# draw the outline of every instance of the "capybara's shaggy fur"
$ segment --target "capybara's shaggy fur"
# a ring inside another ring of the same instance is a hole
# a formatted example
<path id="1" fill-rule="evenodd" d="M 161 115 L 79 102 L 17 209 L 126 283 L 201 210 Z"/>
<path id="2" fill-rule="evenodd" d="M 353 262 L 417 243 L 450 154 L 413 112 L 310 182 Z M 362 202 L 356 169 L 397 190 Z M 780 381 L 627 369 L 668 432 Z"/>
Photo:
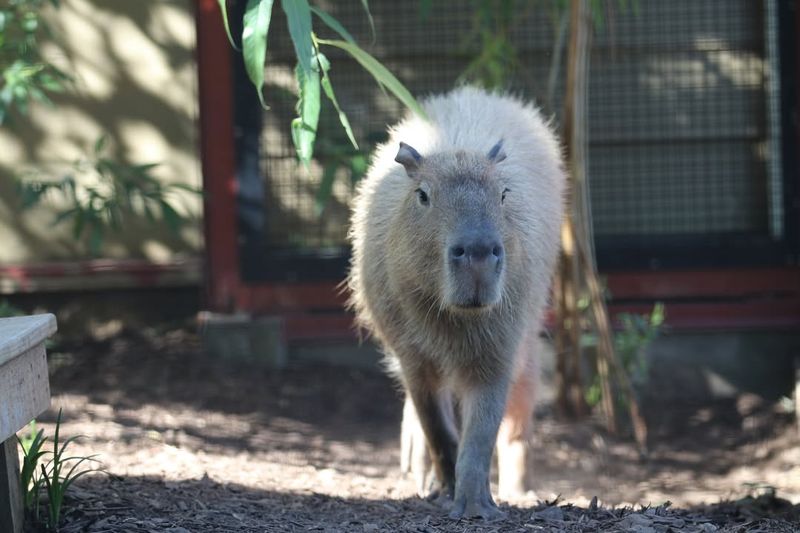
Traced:
<path id="1" fill-rule="evenodd" d="M 354 208 L 350 236 L 354 250 L 349 285 L 358 321 L 378 339 L 395 365 L 407 396 L 403 428 L 403 459 L 422 485 L 425 476 L 419 472 L 428 458 L 433 464 L 440 497 L 449 504 L 451 517 L 476 516 L 492 519 L 502 516 L 490 494 L 488 477 L 495 442 L 498 447 L 501 497 L 523 489 L 525 448 L 532 417 L 536 349 L 541 317 L 557 255 L 563 207 L 564 172 L 558 142 L 536 108 L 512 97 L 464 87 L 423 101 L 427 119 L 411 115 L 390 130 L 390 141 L 378 147 L 366 178 L 360 184 Z M 455 427 L 452 407 L 459 407 L 460 430 Z"/>

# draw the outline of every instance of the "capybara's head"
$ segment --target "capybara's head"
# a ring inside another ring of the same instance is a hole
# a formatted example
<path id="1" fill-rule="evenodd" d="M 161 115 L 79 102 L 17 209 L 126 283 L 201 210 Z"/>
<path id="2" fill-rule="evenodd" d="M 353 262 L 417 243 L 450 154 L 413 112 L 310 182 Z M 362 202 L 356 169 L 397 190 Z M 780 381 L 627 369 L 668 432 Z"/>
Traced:
<path id="1" fill-rule="evenodd" d="M 436 301 L 440 308 L 459 313 L 479 313 L 495 307 L 503 298 L 507 273 L 516 243 L 507 223 L 506 200 L 512 193 L 499 168 L 506 157 L 501 140 L 486 153 L 448 152 L 424 155 L 402 142 L 395 160 L 404 166 L 409 179 L 405 202 L 399 222 L 405 234 L 410 236 L 416 244 L 405 259 L 404 266 L 415 279 L 423 296 Z"/>

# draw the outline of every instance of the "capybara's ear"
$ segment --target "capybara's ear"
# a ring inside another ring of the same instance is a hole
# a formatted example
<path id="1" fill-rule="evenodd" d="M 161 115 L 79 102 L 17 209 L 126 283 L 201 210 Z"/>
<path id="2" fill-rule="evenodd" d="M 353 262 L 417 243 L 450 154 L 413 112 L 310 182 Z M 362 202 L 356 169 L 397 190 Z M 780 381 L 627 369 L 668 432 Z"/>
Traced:
<path id="1" fill-rule="evenodd" d="M 499 163 L 506 159 L 506 154 L 503 149 L 503 139 L 500 139 L 490 150 L 487 155 L 488 159 L 494 163 Z"/>
<path id="2" fill-rule="evenodd" d="M 403 165 L 409 177 L 413 178 L 418 170 L 419 166 L 422 161 L 422 156 L 412 147 L 404 142 L 400 142 L 400 146 L 397 154 L 395 158 L 395 161 Z"/>

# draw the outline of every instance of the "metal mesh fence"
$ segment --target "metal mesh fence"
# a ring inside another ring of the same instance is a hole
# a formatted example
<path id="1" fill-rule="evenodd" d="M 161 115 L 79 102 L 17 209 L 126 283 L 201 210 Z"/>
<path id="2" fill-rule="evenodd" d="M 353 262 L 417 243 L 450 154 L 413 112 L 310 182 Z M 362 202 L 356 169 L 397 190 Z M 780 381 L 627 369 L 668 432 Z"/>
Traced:
<path id="1" fill-rule="evenodd" d="M 769 112 L 776 94 L 767 90 L 769 60 L 765 2 L 746 0 L 638 0 L 629 11 L 620 11 L 618 2 L 607 2 L 602 25 L 596 32 L 592 49 L 589 106 L 590 159 L 589 174 L 594 231 L 597 237 L 701 235 L 727 233 L 766 234 L 779 205 L 770 201 Z M 331 108 L 323 109 L 316 148 L 318 158 L 309 173 L 296 163 L 288 127 L 294 115 L 293 51 L 280 15 L 273 17 L 266 95 L 272 110 L 266 111 L 262 139 L 262 166 L 267 186 L 267 233 L 270 246 L 321 249 L 344 247 L 353 176 L 363 170 L 364 154 L 350 148 Z M 455 85 L 477 52 L 473 3 L 434 1 L 429 13 L 422 19 L 415 2 L 370 1 L 376 28 L 374 45 L 359 1 L 329 3 L 326 7 L 376 56 L 417 95 L 448 90 Z M 551 10 L 552 2 L 521 2 L 511 36 L 518 60 L 507 88 L 538 102 L 557 121 L 563 92 L 563 62 L 558 67 L 554 85 L 549 89 L 558 23 Z M 332 80 L 340 103 L 354 127 L 362 151 L 385 138 L 385 128 L 403 113 L 400 103 L 380 91 L 370 76 L 350 58 L 326 49 L 333 65 Z M 336 173 L 332 195 L 323 206 L 318 199 L 318 184 L 324 173 Z M 323 36 L 327 30 L 315 19 L 315 29 Z"/>

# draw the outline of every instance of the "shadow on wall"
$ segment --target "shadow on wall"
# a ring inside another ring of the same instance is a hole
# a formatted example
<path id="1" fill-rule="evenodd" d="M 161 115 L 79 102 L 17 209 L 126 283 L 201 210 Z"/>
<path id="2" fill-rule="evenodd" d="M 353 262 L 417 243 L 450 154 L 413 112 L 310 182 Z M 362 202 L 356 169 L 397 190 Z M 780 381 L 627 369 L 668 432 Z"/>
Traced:
<path id="1" fill-rule="evenodd" d="M 86 243 L 73 240 L 69 222 L 53 227 L 54 214 L 63 206 L 48 205 L 23 213 L 12 177 L 29 168 L 41 170 L 40 178 L 61 179 L 73 161 L 89 155 L 95 142 L 104 132 L 111 139 L 108 158 L 130 164 L 159 163 L 153 174 L 164 183 L 183 183 L 199 188 L 201 181 L 198 146 L 194 13 L 191 0 L 160 2 L 153 0 L 115 4 L 93 0 L 67 0 L 45 14 L 55 38 L 42 46 L 43 55 L 74 78 L 64 93 L 51 95 L 56 107 L 33 105 L 28 117 L 15 116 L 14 126 L 0 129 L 0 139 L 6 148 L 0 156 L 0 236 L 5 243 L 0 262 L 8 263 L 87 257 Z M 128 219 L 122 233 L 107 236 L 102 256 L 166 260 L 177 254 L 195 254 L 201 246 L 200 197 L 182 193 L 176 203 L 192 221 L 179 233 L 170 232 L 161 219 L 152 224 L 143 217 Z"/>

